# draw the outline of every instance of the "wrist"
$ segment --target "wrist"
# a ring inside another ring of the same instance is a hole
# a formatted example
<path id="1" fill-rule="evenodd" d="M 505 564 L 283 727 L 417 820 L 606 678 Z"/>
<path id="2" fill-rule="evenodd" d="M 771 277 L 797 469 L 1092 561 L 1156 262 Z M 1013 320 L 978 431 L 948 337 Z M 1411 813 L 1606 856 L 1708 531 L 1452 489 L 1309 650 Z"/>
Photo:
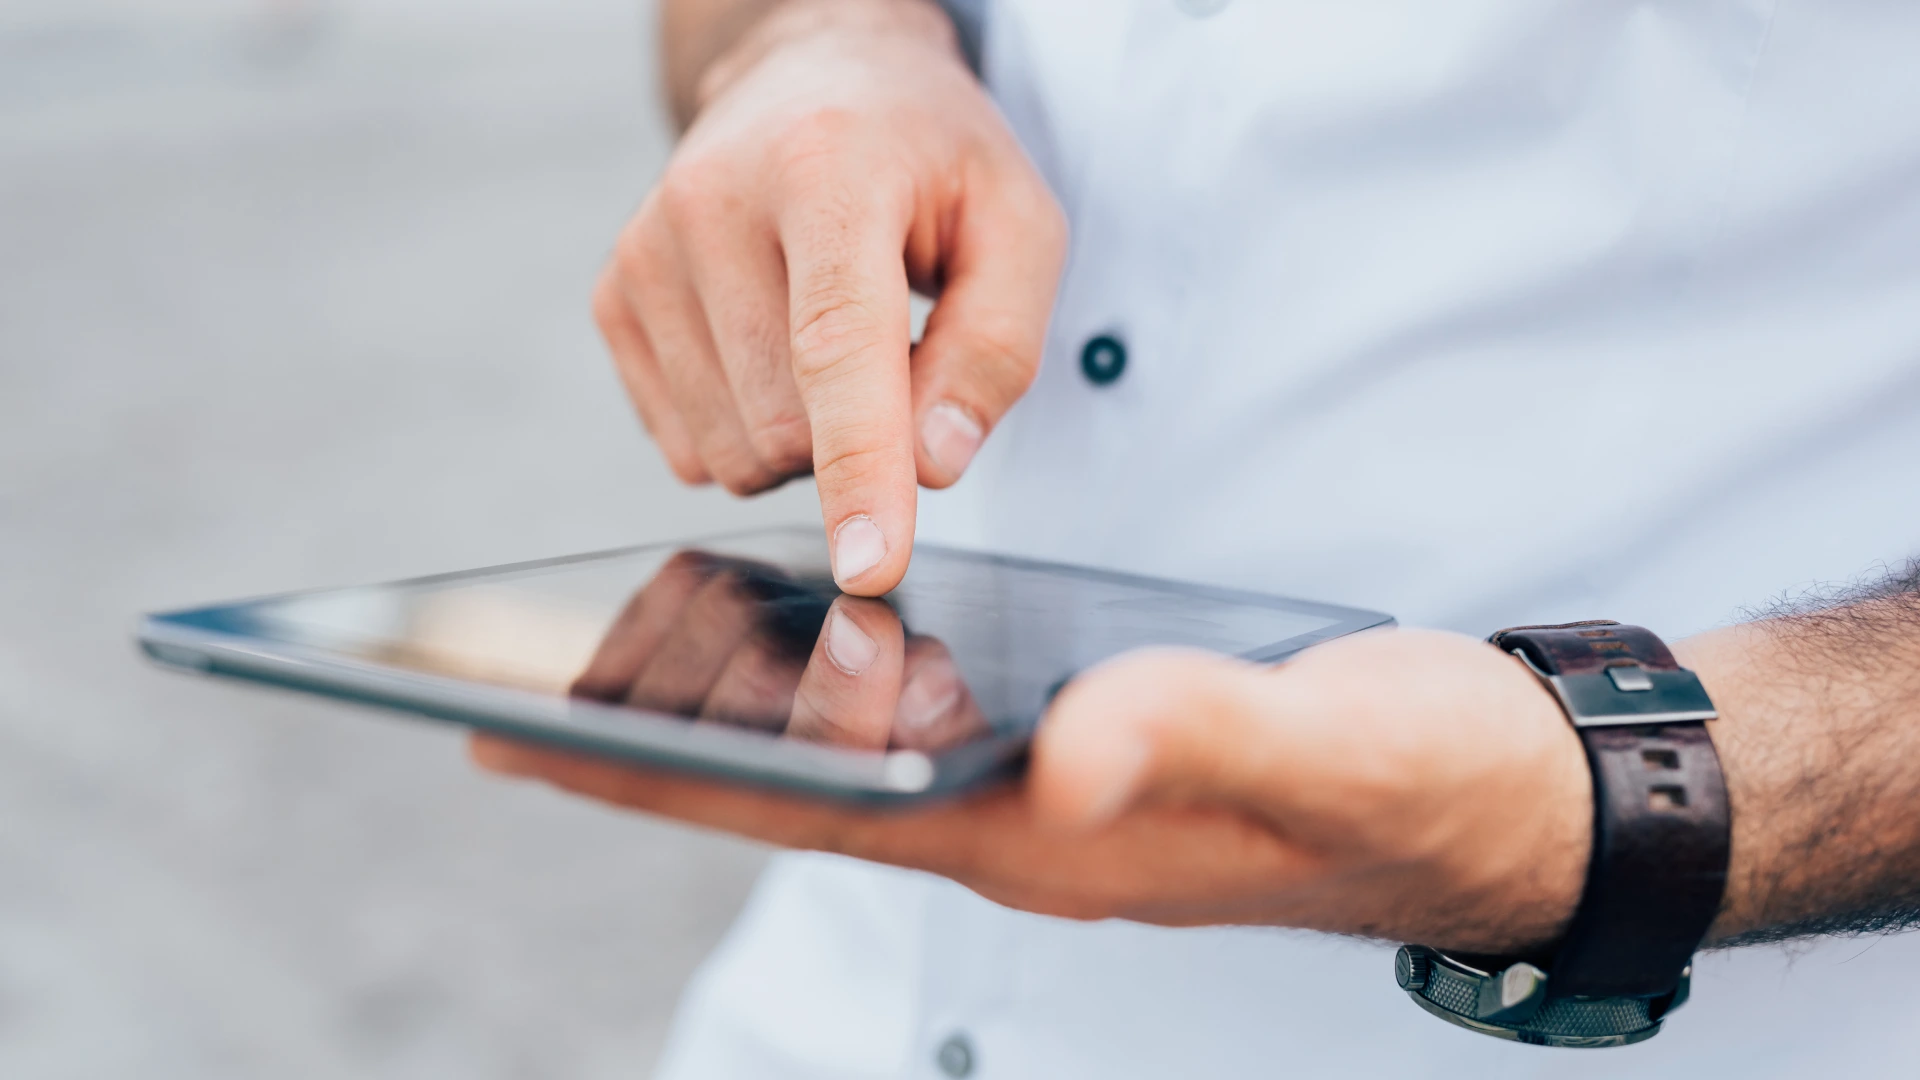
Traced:
<path id="1" fill-rule="evenodd" d="M 1408 701 L 1402 708 L 1410 715 L 1435 714 L 1449 701 L 1472 702 L 1466 733 L 1420 750 L 1418 778 L 1404 781 L 1424 794 L 1395 818 L 1396 830 L 1413 839 L 1414 881 L 1422 883 L 1407 899 L 1395 936 L 1456 952 L 1479 955 L 1532 955 L 1548 947 L 1562 935 L 1580 899 L 1591 848 L 1593 799 L 1585 752 L 1560 707 L 1518 661 L 1480 642 L 1464 643 L 1451 662 L 1462 682 L 1437 688 L 1436 699 Z"/>
<path id="2" fill-rule="evenodd" d="M 748 73 L 784 49 L 820 42 L 865 43 L 889 49 L 919 49 L 935 60 L 947 59 L 970 74 L 953 22 L 933 0 L 782 0 L 771 5 L 693 79 L 683 127 Z"/>
<path id="3" fill-rule="evenodd" d="M 1532 954 L 1550 946 L 1564 934 L 1580 900 L 1592 851 L 1594 796 L 1586 752 L 1557 702 L 1517 660 L 1511 660 L 1515 693 L 1527 698 L 1526 723 L 1537 735 L 1531 772 L 1538 780 L 1533 809 L 1518 824 L 1528 831 L 1498 856 L 1508 881 L 1498 934 L 1475 945 L 1468 951 L 1486 954 Z"/>
<path id="4" fill-rule="evenodd" d="M 1663 1017 L 1686 999 L 1693 955 L 1719 911 L 1729 855 L 1729 807 L 1723 771 L 1705 723 L 1716 718 L 1715 708 L 1698 673 L 1683 667 L 1666 644 L 1648 630 L 1602 619 L 1568 624 L 1519 626 L 1497 632 L 1489 639 L 1497 649 L 1514 656 L 1560 708 L 1583 749 L 1591 781 L 1591 837 L 1584 883 L 1564 930 L 1546 945 L 1519 953 L 1472 957 L 1411 944 L 1396 959 L 1396 979 L 1420 1006 L 1450 1022 L 1504 1038 L 1566 1046 L 1607 1046 L 1639 1041 L 1658 1033 Z M 1542 813 L 1553 800 L 1537 797 L 1528 803 Z"/>
<path id="5" fill-rule="evenodd" d="M 1731 807 L 1735 808 L 1726 884 L 1720 910 L 1702 945 L 1709 946 L 1753 929 L 1751 884 L 1756 832 L 1760 825 L 1754 814 L 1745 812 L 1750 800 L 1745 782 L 1751 774 L 1744 761 L 1754 748 L 1742 743 L 1742 717 L 1750 711 L 1742 693 L 1750 680 L 1743 676 L 1744 638 L 1752 632 L 1749 627 L 1733 627 L 1700 634 L 1674 643 L 1672 649 L 1679 662 L 1696 673 L 1715 703 L 1720 718 L 1708 724 L 1721 760 Z"/>

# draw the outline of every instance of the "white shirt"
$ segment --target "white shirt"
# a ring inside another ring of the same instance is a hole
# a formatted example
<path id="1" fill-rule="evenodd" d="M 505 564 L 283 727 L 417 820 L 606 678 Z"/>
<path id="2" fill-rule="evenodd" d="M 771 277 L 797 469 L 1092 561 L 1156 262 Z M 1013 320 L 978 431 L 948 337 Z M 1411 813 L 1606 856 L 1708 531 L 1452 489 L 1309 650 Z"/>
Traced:
<path id="1" fill-rule="evenodd" d="M 1899 0 L 1183 0 L 1031 0 L 991 6 L 984 51 L 987 83 L 1069 212 L 1074 242 L 1040 378 L 956 491 L 924 502 L 921 535 L 988 548 L 1381 608 L 1413 623 L 1483 634 L 1502 625 L 1610 616 L 1678 638 L 1817 581 L 1844 581 L 1920 550 L 1920 4 Z M 1164 930 L 1117 922 L 1078 924 L 1005 911 L 946 881 L 831 858 L 787 855 L 768 873 L 734 932 L 690 988 L 662 1072 L 677 1077 L 1639 1076 L 1913 1075 L 1910 1035 L 1920 1024 L 1920 936 L 1708 955 L 1699 963 L 1692 1002 L 1650 1043 L 1608 1052 L 1551 1051 L 1499 1042 L 1434 1021 L 1394 987 L 1387 947 L 1273 929 Z M 1104 333 L 1126 345 L 1119 379 L 1097 386 L 1081 370 L 1083 344 Z"/>

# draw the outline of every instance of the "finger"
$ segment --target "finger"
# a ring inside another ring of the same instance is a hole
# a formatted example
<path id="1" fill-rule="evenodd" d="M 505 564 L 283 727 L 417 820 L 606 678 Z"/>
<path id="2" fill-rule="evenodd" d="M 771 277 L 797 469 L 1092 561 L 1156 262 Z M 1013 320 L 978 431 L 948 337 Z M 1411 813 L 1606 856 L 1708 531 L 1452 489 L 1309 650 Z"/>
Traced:
<path id="1" fill-rule="evenodd" d="M 621 282 L 661 372 L 673 404 L 695 444 L 705 470 L 732 493 L 749 494 L 775 485 L 783 478 L 754 454 L 708 331 L 706 315 L 684 271 L 683 253 L 657 213 L 642 212 L 620 241 Z"/>
<path id="2" fill-rule="evenodd" d="M 844 595 L 835 601 L 796 692 L 788 734 L 796 738 L 856 749 L 883 749 L 888 745 L 900 696 L 904 654 L 904 632 L 898 618 L 884 602 Z"/>
<path id="3" fill-rule="evenodd" d="M 749 633 L 716 678 L 699 711 L 700 719 L 778 732 L 785 729 L 792 713 L 795 694 L 805 669 L 808 654 L 791 649 L 788 643 L 773 633 L 757 629 Z"/>
<path id="4" fill-rule="evenodd" d="M 906 641 L 902 683 L 890 745 L 897 748 L 937 751 L 966 742 L 982 734 L 987 728 L 986 720 L 946 646 L 937 639 L 917 634 Z"/>
<path id="5" fill-rule="evenodd" d="M 916 491 L 908 361 L 909 307 L 903 248 L 909 195 L 888 192 L 870 176 L 858 175 L 852 157 L 842 156 L 845 166 L 809 185 L 807 198 L 787 208 L 778 222 L 789 282 L 790 338 L 793 371 L 813 435 L 812 459 L 824 520 L 830 536 L 835 579 L 843 590 L 859 595 L 879 595 L 899 583 L 911 553 Z"/>
<path id="6" fill-rule="evenodd" d="M 1036 735 L 1030 776 L 1036 813 L 1045 823 L 1075 832 L 1098 828 L 1150 797 L 1195 798 L 1262 809 L 1275 794 L 1276 778 L 1269 767 L 1277 737 L 1264 717 L 1271 711 L 1271 677 L 1250 664 L 1199 651 L 1162 649 L 1131 653 L 1080 675 L 1058 694 Z"/>
<path id="7" fill-rule="evenodd" d="M 1051 842 L 1025 827 L 1030 811 L 1016 790 L 1003 786 L 968 797 L 881 812 L 870 806 L 852 807 L 602 758 L 476 732 L 469 742 L 469 755 L 478 766 L 497 774 L 535 779 L 582 796 L 700 826 L 714 828 L 782 847 L 833 852 L 951 876 L 971 882 L 977 879 L 974 867 L 1008 860 L 1010 847 L 1021 851 L 1011 856 L 1016 863 L 1047 862 L 1070 874 L 1070 861 L 1025 855 Z"/>
<path id="8" fill-rule="evenodd" d="M 484 734 L 474 734 L 468 749 L 473 762 L 491 772 L 540 780 L 574 793 L 631 809 L 644 811 L 788 847 L 839 851 L 862 849 L 858 835 L 873 817 L 821 802 L 704 780 L 672 772 L 570 752 Z"/>
<path id="9" fill-rule="evenodd" d="M 697 589 L 634 682 L 627 696 L 628 705 L 683 716 L 696 716 L 727 665 L 753 629 L 757 613 L 753 598 L 747 591 L 738 572 L 729 569 L 713 576 Z"/>
<path id="10" fill-rule="evenodd" d="M 643 588 L 636 592 L 610 626 L 592 658 L 571 686 L 571 695 L 613 703 L 626 700 L 634 682 L 696 594 L 716 570 L 714 559 L 701 553 L 685 551 L 675 553 Z"/>
<path id="11" fill-rule="evenodd" d="M 536 779 L 589 798 L 790 848 L 828 851 L 934 871 L 949 870 L 956 859 L 971 859 L 996 836 L 1012 835 L 1027 811 L 1012 791 L 1001 789 L 968 798 L 880 813 L 871 807 L 845 808 L 814 798 L 804 798 L 485 734 L 475 733 L 469 743 L 469 755 L 479 767 L 498 774 Z"/>
<path id="12" fill-rule="evenodd" d="M 788 286 L 780 249 L 769 230 L 756 228 L 757 223 L 723 206 L 718 214 L 704 202 L 689 198 L 681 218 L 683 231 L 694 230 L 698 239 L 685 245 L 689 260 L 689 274 L 708 318 L 708 331 L 755 456 L 783 477 L 804 474 L 813 468 L 812 432 L 794 375 L 788 333 Z"/>
<path id="13" fill-rule="evenodd" d="M 1029 184 L 981 184 L 967 191 L 945 267 L 946 282 L 912 358 L 914 415 L 916 419 L 918 478 L 929 487 L 945 487 L 961 477 L 989 431 L 1028 388 L 1039 365 L 1051 309 L 1064 258 L 1066 228 L 1060 210 L 1036 175 Z"/>
<path id="14" fill-rule="evenodd" d="M 968 797 L 881 813 L 870 807 L 843 808 L 830 803 L 478 734 L 469 745 L 475 763 L 495 773 L 532 778 L 589 798 L 790 848 L 828 851 L 949 876 L 997 902 L 1079 919 L 1124 916 L 1174 923 L 1256 922 L 1265 912 L 1234 901 L 1253 894 L 1247 883 L 1271 886 L 1312 869 L 1262 828 L 1234 815 L 1187 810 L 1133 816 L 1109 829 L 1068 840 L 1032 828 L 1029 802 L 1017 788 L 1005 784 Z M 1197 895 L 1201 902 L 1181 904 L 1168 898 L 1169 881 Z"/>
<path id="15" fill-rule="evenodd" d="M 617 278 L 617 271 L 610 267 L 601 277 L 593 296 L 593 315 L 615 361 L 616 369 L 641 420 L 677 477 L 687 484 L 704 484 L 712 480 L 701 461 L 692 437 L 672 404 L 669 389 Z"/>
<path id="16" fill-rule="evenodd" d="M 701 718 L 756 727 L 776 732 L 785 731 L 792 713 L 794 696 L 807 663 L 817 644 L 832 601 L 771 568 L 748 563 L 742 566 L 743 579 L 757 606 L 753 628 L 720 674 L 701 709 Z"/>

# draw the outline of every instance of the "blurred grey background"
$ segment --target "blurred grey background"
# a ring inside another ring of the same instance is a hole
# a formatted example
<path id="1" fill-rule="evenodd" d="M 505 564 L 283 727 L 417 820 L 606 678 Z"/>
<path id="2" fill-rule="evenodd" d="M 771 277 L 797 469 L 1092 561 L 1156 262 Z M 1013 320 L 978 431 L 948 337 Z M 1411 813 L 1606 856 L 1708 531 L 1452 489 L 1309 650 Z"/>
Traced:
<path id="1" fill-rule="evenodd" d="M 634 1077 L 650 1070 L 680 986 L 735 913 L 764 855 L 756 849 L 476 775 L 449 729 L 149 669 L 129 643 L 139 611 L 259 592 L 367 581 L 818 516 L 805 485 L 748 503 L 676 486 L 632 419 L 586 312 L 590 284 L 617 228 L 661 167 L 669 139 L 653 97 L 650 8 L 638 0 L 8 0 L 0 6 L 0 912 L 0 1077 Z"/>

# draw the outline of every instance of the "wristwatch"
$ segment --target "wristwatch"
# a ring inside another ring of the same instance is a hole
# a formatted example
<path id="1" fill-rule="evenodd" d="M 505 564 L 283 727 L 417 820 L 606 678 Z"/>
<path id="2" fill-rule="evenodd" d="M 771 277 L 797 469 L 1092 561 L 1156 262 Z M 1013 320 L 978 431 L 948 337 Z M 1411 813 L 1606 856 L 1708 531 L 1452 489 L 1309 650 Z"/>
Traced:
<path id="1" fill-rule="evenodd" d="M 1408 944 L 1395 957 L 1395 977 L 1416 1003 L 1434 1015 L 1482 1033 L 1531 1044 L 1566 1047 L 1613 1047 L 1650 1039 L 1688 995 L 1692 956 L 1718 912 L 1724 889 L 1730 845 L 1730 812 L 1722 771 L 1705 723 L 1718 715 L 1696 674 L 1680 667 L 1662 640 L 1644 628 L 1597 620 L 1566 625 L 1513 627 L 1493 634 L 1489 642 L 1517 657 L 1559 702 L 1584 744 L 1593 780 L 1594 809 L 1591 857 L 1581 898 L 1561 941 L 1535 955 L 1484 958 Z"/>

